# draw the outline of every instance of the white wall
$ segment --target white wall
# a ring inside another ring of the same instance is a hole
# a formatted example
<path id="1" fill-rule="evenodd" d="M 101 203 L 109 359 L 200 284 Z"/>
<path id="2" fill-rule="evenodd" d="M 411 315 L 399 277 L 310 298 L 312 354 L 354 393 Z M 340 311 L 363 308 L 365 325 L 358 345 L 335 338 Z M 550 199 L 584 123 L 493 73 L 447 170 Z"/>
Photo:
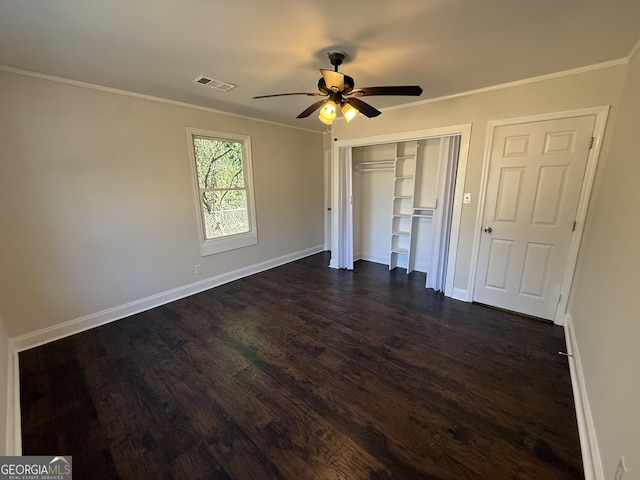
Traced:
<path id="1" fill-rule="evenodd" d="M 8 338 L 5 327 L 4 321 L 2 315 L 0 315 L 0 456 L 9 455 L 7 449 L 8 445 L 7 440 L 7 436 L 9 431 L 8 424 L 9 413 L 8 408 L 9 377 L 8 366 Z"/>
<path id="2" fill-rule="evenodd" d="M 454 284 L 454 289 L 465 292 L 468 287 L 481 177 L 488 121 L 612 104 L 602 155 L 606 156 L 609 140 L 626 74 L 626 64 L 535 82 L 495 89 L 484 92 L 415 105 L 407 108 L 385 110 L 381 116 L 370 120 L 360 115 L 348 124 L 340 119 L 333 123 L 332 136 L 340 141 L 468 123 L 472 123 L 467 170 L 464 191 L 472 193 L 472 204 L 463 205 Z"/>
<path id="3" fill-rule="evenodd" d="M 640 55 L 636 54 L 630 64 L 609 153 L 601 167 L 601 176 L 596 196 L 590 210 L 569 309 L 572 315 L 575 335 L 579 348 L 585 383 L 598 441 L 605 479 L 613 479 L 620 455 L 625 455 L 629 472 L 624 479 L 640 479 L 640 377 L 638 370 L 640 363 L 640 316 L 638 312 L 638 291 L 640 284 L 640 223 L 637 218 L 640 207 L 640 193 L 638 186 L 640 175 Z"/>
<path id="4" fill-rule="evenodd" d="M 0 251 L 0 297 L 7 333 L 11 338 L 99 312 L 227 272 L 323 245 L 322 166 L 323 137 L 319 134 L 207 111 L 8 73 L 0 71 L 0 223 L 3 233 L 3 247 Z M 205 257 L 200 257 L 197 218 L 189 160 L 186 127 L 251 135 L 259 245 Z M 194 275 L 194 264 L 202 265 L 202 275 Z"/>
<path id="5" fill-rule="evenodd" d="M 358 187 L 353 190 L 353 201 L 354 243 L 354 258 L 360 258 L 366 260 L 388 265 L 389 261 L 391 238 L 391 229 L 393 186 L 394 181 L 393 170 L 361 171 L 354 171 L 353 178 Z"/>

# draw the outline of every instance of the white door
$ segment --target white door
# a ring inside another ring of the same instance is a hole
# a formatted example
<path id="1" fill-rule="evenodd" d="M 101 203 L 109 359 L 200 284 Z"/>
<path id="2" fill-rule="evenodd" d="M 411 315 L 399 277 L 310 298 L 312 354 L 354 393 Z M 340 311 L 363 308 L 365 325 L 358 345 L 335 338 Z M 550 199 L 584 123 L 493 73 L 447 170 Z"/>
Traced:
<path id="1" fill-rule="evenodd" d="M 495 127 L 494 131 L 482 224 L 482 232 L 475 280 L 474 301 L 546 319 L 553 320 L 558 302 L 572 234 L 595 123 L 595 115 L 583 116 Z"/>

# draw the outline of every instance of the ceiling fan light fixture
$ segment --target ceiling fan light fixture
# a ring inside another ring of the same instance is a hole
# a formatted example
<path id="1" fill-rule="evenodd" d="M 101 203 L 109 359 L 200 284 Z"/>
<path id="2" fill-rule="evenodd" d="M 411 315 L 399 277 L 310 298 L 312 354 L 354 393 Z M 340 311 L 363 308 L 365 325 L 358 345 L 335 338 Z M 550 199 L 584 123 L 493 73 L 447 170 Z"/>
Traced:
<path id="1" fill-rule="evenodd" d="M 331 125 L 336 117 L 338 104 L 340 108 L 347 123 L 360 113 L 368 118 L 378 117 L 382 112 L 360 99 L 360 97 L 385 95 L 400 96 L 418 96 L 422 94 L 422 88 L 416 85 L 396 86 L 385 86 L 354 88 L 355 83 L 353 78 L 338 71 L 338 66 L 342 64 L 346 55 L 343 51 L 334 50 L 327 52 L 334 70 L 320 69 L 322 77 L 318 80 L 318 89 L 320 93 L 300 92 L 292 92 L 258 96 L 252 98 L 263 98 L 296 95 L 301 95 L 318 97 L 325 97 L 325 99 L 317 101 L 301 112 L 296 118 L 301 119 L 308 117 L 320 108 L 319 119 L 324 124 Z"/>
<path id="2" fill-rule="evenodd" d="M 341 108 L 342 113 L 345 118 L 346 122 L 349 123 L 359 112 L 360 111 L 347 103 L 344 103 Z"/>
<path id="3" fill-rule="evenodd" d="M 336 116 L 336 104 L 333 100 L 328 100 L 325 104 L 320 111 L 319 117 L 320 121 L 328 125 L 332 124 Z"/>

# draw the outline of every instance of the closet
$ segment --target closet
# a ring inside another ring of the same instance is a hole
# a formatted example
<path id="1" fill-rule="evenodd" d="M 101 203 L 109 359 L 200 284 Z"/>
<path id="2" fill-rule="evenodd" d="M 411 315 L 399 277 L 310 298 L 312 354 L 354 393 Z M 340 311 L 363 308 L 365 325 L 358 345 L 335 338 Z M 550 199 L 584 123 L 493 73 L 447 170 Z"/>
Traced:
<path id="1" fill-rule="evenodd" d="M 361 259 L 388 265 L 389 269 L 402 268 L 409 273 L 414 270 L 428 273 L 433 233 L 433 216 L 436 203 L 437 177 L 441 146 L 441 137 L 354 147 L 352 151 L 352 166 L 353 256 L 354 260 Z"/>

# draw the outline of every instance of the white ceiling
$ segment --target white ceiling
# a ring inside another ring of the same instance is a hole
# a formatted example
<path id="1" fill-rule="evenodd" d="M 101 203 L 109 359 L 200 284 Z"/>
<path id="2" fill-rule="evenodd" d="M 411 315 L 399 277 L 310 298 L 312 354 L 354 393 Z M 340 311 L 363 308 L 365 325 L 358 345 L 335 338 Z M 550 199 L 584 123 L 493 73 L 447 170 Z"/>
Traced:
<path id="1" fill-rule="evenodd" d="M 369 97 L 367 101 L 378 108 L 459 93 L 495 85 L 625 58 L 640 38 L 640 0 L 321 0 L 0 0 L 0 65 L 16 68 L 184 102 L 321 131 L 325 128 L 314 115 L 304 121 L 294 118 L 317 98 L 302 96 L 253 100 L 252 96 L 285 92 L 315 92 L 320 68 L 331 68 L 325 52 L 338 47 L 349 55 L 339 70 L 352 76 L 358 86 L 419 84 L 425 90 L 421 97 Z M 221 92 L 190 82 L 199 74 L 238 85 L 232 92 Z"/>

